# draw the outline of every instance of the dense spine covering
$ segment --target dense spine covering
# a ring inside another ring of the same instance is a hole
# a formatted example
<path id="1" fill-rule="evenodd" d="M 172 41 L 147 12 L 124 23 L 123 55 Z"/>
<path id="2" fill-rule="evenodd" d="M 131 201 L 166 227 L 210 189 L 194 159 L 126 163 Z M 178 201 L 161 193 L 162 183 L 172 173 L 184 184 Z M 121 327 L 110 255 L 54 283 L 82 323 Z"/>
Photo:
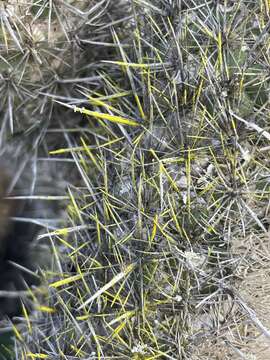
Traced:
<path id="1" fill-rule="evenodd" d="M 270 301 L 266 286 L 269 276 L 265 270 L 269 265 L 269 139 L 269 20 L 269 3 L 265 1 L 192 1 L 134 0 L 89 2 L 85 8 L 75 7 L 81 2 L 53 1 L 37 12 L 50 14 L 60 3 L 79 16 L 73 22 L 76 44 L 81 44 L 81 59 L 67 71 L 59 92 L 47 86 L 38 91 L 38 97 L 46 98 L 46 105 L 57 107 L 59 113 L 50 112 L 50 119 L 57 119 L 60 135 L 49 147 L 52 156 L 72 163 L 74 174 L 68 187 L 68 225 L 41 236 L 51 241 L 55 259 L 53 268 L 43 272 L 43 287 L 32 290 L 32 304 L 35 310 L 30 314 L 24 308 L 24 320 L 14 327 L 16 338 L 16 358 L 81 359 L 237 359 L 252 356 L 257 359 L 267 358 L 264 339 L 269 337 L 270 320 L 266 310 Z M 65 43 L 70 52 L 74 42 L 66 37 Z M 63 12 L 61 20 L 61 30 L 65 24 Z M 45 131 L 43 143 L 47 141 L 49 133 Z M 56 57 L 63 60 L 63 52 Z"/>

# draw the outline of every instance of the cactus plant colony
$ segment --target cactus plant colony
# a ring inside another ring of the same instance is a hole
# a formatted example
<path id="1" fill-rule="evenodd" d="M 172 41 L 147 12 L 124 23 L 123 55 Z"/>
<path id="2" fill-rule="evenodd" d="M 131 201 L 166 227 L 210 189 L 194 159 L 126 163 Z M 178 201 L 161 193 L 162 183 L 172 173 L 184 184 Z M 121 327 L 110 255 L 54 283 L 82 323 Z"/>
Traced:
<path id="1" fill-rule="evenodd" d="M 265 359 L 269 357 L 270 318 L 269 313 L 269 172 L 270 129 L 269 114 L 269 39 L 270 5 L 267 0 L 246 1 L 144 0 L 45 0 L 17 1 L 1 1 L 0 56 L 1 129 L 0 138 L 2 156 L 20 164 L 12 171 L 13 191 L 6 201 L 16 200 L 17 179 L 23 174 L 20 184 L 26 184 L 21 198 L 32 206 L 32 222 L 39 225 L 39 232 L 31 235 L 30 270 L 39 280 L 33 284 L 25 278 L 24 294 L 12 290 L 20 304 L 20 315 L 2 319 L 2 331 L 12 331 L 14 347 L 3 346 L 2 358 L 43 359 Z M 2 302 L 10 299 L 5 291 Z"/>

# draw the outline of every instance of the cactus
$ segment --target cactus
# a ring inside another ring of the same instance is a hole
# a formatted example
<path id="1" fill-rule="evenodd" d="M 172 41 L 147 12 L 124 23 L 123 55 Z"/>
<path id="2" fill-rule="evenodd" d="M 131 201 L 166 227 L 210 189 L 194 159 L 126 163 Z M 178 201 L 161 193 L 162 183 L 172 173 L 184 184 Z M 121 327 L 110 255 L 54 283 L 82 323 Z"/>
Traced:
<path id="1" fill-rule="evenodd" d="M 39 50 L 57 59 L 56 63 L 48 58 L 41 63 L 29 59 L 20 81 L 30 82 L 35 90 L 25 103 L 25 113 L 41 114 L 38 125 L 17 119 L 11 110 L 3 120 L 11 133 L 16 129 L 34 134 L 31 149 L 59 161 L 65 174 L 67 204 L 64 217 L 67 223 L 43 233 L 38 238 L 51 244 L 54 259 L 50 268 L 40 269 L 40 285 L 29 289 L 29 309 L 23 304 L 21 318 L 5 322 L 14 330 L 15 358 L 72 359 L 212 359 L 267 358 L 264 348 L 269 335 L 270 319 L 267 310 L 269 296 L 267 290 L 269 259 L 267 240 L 269 228 L 268 210 L 269 196 L 269 153 L 268 48 L 269 2 L 224 1 L 199 3 L 193 1 L 131 0 L 84 3 L 76 1 L 33 2 L 29 16 L 47 28 L 46 47 L 53 43 L 51 51 Z M 8 30 L 2 32 L 7 48 L 12 40 L 16 55 L 6 49 L 5 63 L 15 62 L 16 70 L 23 64 L 25 49 L 21 44 L 24 32 L 16 36 L 14 27 L 4 23 Z M 69 36 L 64 19 L 68 19 L 75 42 Z M 50 37 L 54 22 L 63 25 Z M 16 110 L 23 100 L 12 98 Z M 8 20 L 10 25 L 17 20 L 15 15 Z M 58 128 L 51 124 L 55 118 Z M 40 68 L 32 72 L 34 64 Z"/>

